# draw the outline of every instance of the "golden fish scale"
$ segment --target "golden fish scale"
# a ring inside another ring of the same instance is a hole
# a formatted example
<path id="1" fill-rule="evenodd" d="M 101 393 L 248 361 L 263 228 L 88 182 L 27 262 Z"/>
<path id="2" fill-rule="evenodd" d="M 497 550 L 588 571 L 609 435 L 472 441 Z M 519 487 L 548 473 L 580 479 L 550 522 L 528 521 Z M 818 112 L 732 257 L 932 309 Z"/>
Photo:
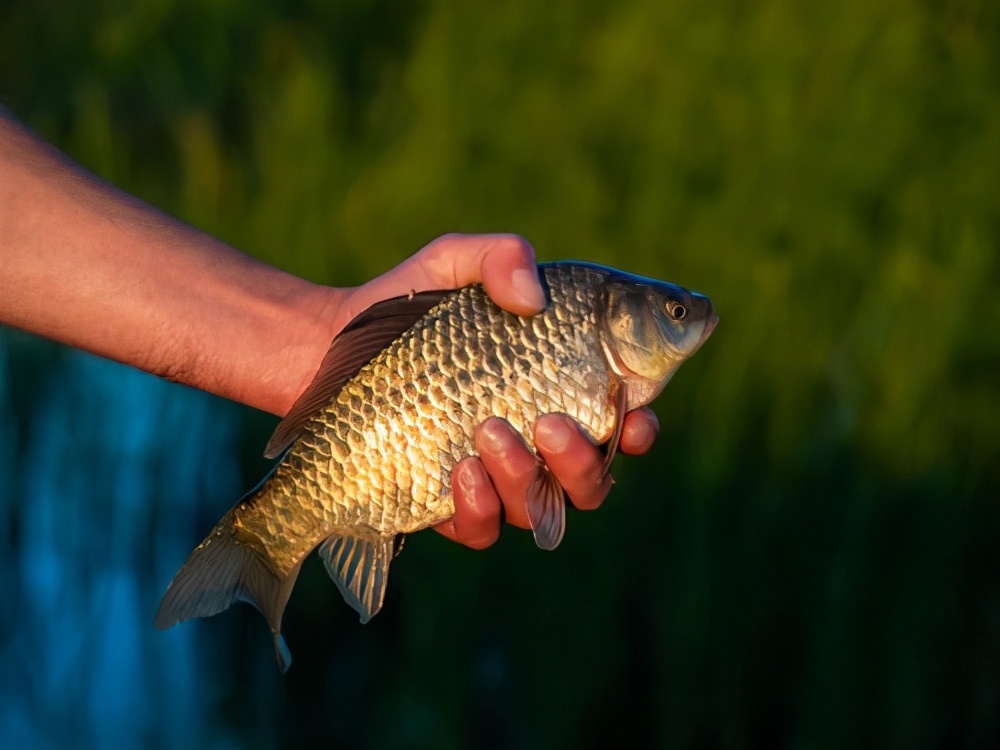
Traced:
<path id="1" fill-rule="evenodd" d="M 287 573 L 322 540 L 338 529 L 366 526 L 384 535 L 417 531 L 454 515 L 449 476 L 457 461 L 476 452 L 472 444 L 473 428 L 492 415 L 506 418 L 520 433 L 529 435 L 538 415 L 561 411 L 578 421 L 598 443 L 609 439 L 614 427 L 613 377 L 602 351 L 596 309 L 601 274 L 593 269 L 551 267 L 546 269 L 552 304 L 540 314 L 525 320 L 499 310 L 488 299 L 479 285 L 452 294 L 350 380 L 331 403 L 314 416 L 270 479 L 252 499 L 236 508 L 234 522 L 240 540 L 267 554 L 279 575 Z"/>

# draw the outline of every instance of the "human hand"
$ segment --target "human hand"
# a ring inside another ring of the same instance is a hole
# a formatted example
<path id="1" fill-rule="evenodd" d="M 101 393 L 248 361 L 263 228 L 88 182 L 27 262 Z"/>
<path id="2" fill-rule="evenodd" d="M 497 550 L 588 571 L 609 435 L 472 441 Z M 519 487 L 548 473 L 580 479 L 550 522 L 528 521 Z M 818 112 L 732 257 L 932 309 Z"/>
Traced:
<path id="1" fill-rule="evenodd" d="M 385 274 L 357 288 L 346 290 L 336 313 L 341 328 L 374 302 L 416 291 L 462 287 L 480 281 L 488 294 L 500 307 L 519 315 L 532 315 L 544 308 L 544 295 L 537 276 L 534 251 L 524 239 L 514 235 L 451 235 L 439 238 Z M 486 548 L 498 539 L 502 519 L 519 528 L 530 529 L 526 505 L 527 492 L 539 469 L 538 461 L 519 434 L 504 420 L 492 417 L 476 430 L 474 444 L 480 456 L 466 458 L 454 468 L 451 480 L 455 509 L 453 518 L 435 527 L 438 533 L 474 549 Z M 580 510 L 593 510 L 601 505 L 611 486 L 610 477 L 601 477 L 603 454 L 569 417 L 554 413 L 538 419 L 533 438 L 537 450 L 566 492 L 571 503 Z M 626 415 L 619 451 L 637 456 L 650 450 L 660 427 L 653 411 L 643 408 Z"/>
<path id="2" fill-rule="evenodd" d="M 490 297 L 504 309 L 524 317 L 539 312 L 545 304 L 531 245 L 515 235 L 449 235 L 439 238 L 389 272 L 361 286 L 349 289 L 320 286 L 281 272 L 167 216 L 86 173 L 0 111 L 0 226 L 0 251 L 5 263 L 0 279 L 0 322 L 52 339 L 283 417 L 310 383 L 332 337 L 374 302 L 416 291 L 461 287 L 481 281 Z M 456 515 L 437 528 L 443 535 L 474 548 L 487 547 L 497 539 L 502 516 L 514 526 L 529 528 L 524 496 L 537 468 L 536 458 L 508 423 L 494 418 L 479 427 L 474 442 L 482 457 L 465 459 L 452 474 Z M 538 451 L 578 509 L 596 509 L 607 493 L 611 481 L 599 475 L 603 459 L 597 447 L 564 415 L 541 417 L 533 435 Z M 642 408 L 626 416 L 620 447 L 624 453 L 639 454 L 649 450 L 659 428 L 653 412 Z M 57 247 L 59 262 L 38 262 Z"/>

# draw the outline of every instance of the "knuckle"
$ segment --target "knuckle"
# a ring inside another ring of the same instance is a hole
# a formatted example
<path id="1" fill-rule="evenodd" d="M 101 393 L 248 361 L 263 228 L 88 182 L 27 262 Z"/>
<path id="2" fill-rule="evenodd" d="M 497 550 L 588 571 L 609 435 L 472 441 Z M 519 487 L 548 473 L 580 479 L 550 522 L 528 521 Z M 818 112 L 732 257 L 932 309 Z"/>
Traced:
<path id="1" fill-rule="evenodd" d="M 483 550 L 493 545 L 499 539 L 499 528 L 482 532 L 466 541 L 466 546 L 476 550 Z"/>
<path id="2" fill-rule="evenodd" d="M 521 250 L 531 250 L 532 248 L 529 242 L 521 235 L 513 233 L 505 233 L 497 236 L 497 241 L 505 245 Z"/>
<path id="3" fill-rule="evenodd" d="M 457 232 L 449 232 L 439 236 L 427 245 L 426 248 L 429 251 L 439 250 L 441 247 L 459 242 L 465 235 Z"/>
<path id="4" fill-rule="evenodd" d="M 486 254 L 490 254 L 496 251 L 503 253 L 516 254 L 523 256 L 532 261 L 535 259 L 534 250 L 531 244 L 523 237 L 517 234 L 509 233 L 498 234 L 490 235 L 486 247 Z"/>

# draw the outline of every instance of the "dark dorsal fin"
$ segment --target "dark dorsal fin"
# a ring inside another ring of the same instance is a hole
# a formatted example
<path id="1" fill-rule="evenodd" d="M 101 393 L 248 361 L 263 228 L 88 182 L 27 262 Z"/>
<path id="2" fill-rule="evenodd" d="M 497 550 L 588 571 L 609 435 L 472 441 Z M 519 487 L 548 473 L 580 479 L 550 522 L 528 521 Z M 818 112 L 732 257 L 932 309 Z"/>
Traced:
<path id="1" fill-rule="evenodd" d="M 367 364 L 453 290 L 435 290 L 392 298 L 372 305 L 353 319 L 334 339 L 309 387 L 303 392 L 277 427 L 264 452 L 266 458 L 275 458 L 293 443 L 310 417 L 335 397 L 339 390 Z"/>

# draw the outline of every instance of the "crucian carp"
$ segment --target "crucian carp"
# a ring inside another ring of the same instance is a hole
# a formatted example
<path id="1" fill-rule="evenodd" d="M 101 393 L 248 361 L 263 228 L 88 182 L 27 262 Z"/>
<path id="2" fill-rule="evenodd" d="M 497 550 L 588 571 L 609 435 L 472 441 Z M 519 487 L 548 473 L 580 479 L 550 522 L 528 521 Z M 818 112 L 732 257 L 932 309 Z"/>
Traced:
<path id="1" fill-rule="evenodd" d="M 279 425 L 264 454 L 282 458 L 265 480 L 228 512 L 182 566 L 165 593 L 155 621 L 163 629 L 187 619 L 219 613 L 239 599 L 254 604 L 268 620 L 283 671 L 292 659 L 281 635 L 281 618 L 304 558 L 315 548 L 346 601 L 368 622 L 381 608 L 397 535 L 412 533 L 451 518 L 455 510 L 449 484 L 453 466 L 474 452 L 473 430 L 491 415 L 506 418 L 519 433 L 530 436 L 537 417 L 559 411 L 578 421 L 596 444 L 608 443 L 604 472 L 609 471 L 626 413 L 653 401 L 680 365 L 704 343 L 719 321 L 709 298 L 673 284 L 587 263 L 557 262 L 538 266 L 548 303 L 541 313 L 524 319 L 499 309 L 478 284 L 458 290 L 423 292 L 379 302 L 360 314 L 335 338 L 313 381 Z M 554 475 L 542 466 L 525 499 L 536 544 L 547 551 L 559 546 L 565 528 L 565 495 Z"/>

